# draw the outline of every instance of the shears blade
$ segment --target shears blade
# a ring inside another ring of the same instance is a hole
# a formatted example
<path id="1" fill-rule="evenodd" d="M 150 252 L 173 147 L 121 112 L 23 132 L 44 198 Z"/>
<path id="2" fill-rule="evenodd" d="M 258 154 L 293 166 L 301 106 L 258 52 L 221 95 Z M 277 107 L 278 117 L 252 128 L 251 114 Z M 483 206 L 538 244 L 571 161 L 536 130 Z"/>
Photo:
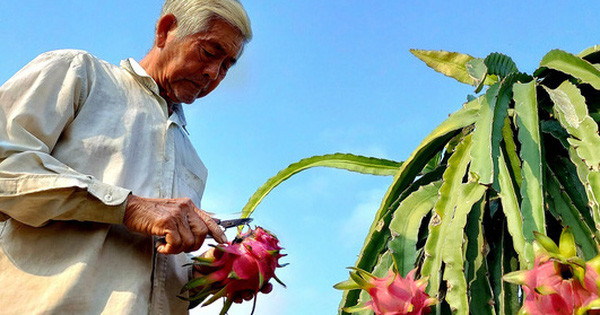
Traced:
<path id="1" fill-rule="evenodd" d="M 219 225 L 225 229 L 238 226 L 245 225 L 249 224 L 254 219 L 250 218 L 237 218 L 239 219 L 222 220 L 218 219 L 214 219 L 217 223 Z"/>

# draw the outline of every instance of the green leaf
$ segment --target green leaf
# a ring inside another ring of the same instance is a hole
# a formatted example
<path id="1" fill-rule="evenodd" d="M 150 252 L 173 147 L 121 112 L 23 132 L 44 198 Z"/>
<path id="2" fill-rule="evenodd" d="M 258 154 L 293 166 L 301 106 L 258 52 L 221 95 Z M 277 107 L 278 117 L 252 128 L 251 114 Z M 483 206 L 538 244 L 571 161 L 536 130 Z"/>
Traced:
<path id="1" fill-rule="evenodd" d="M 409 271 L 413 269 L 417 255 L 416 250 L 419 229 L 422 219 L 430 212 L 438 198 L 438 191 L 441 185 L 441 180 L 422 187 L 408 196 L 399 206 L 394 212 L 393 218 L 389 227 L 393 236 L 388 246 L 394 259 L 395 265 L 399 273 L 405 276 Z"/>
<path id="2" fill-rule="evenodd" d="M 545 88 L 554 103 L 554 113 L 560 123 L 571 136 L 569 143 L 575 147 L 579 156 L 583 159 L 590 168 L 596 170 L 600 169 L 600 150 L 596 149 L 600 146 L 600 136 L 598 136 L 598 126 L 592 118 L 588 115 L 587 106 L 584 98 L 577 87 L 566 81 L 554 90 Z"/>
<path id="3" fill-rule="evenodd" d="M 475 93 L 479 93 L 484 85 L 491 85 L 497 82 L 498 80 L 497 76 L 493 75 L 488 75 L 488 69 L 485 64 L 484 59 L 478 58 L 474 58 L 467 62 L 465 66 L 470 77 L 474 80 L 474 84 L 476 87 Z"/>
<path id="4" fill-rule="evenodd" d="M 394 261 L 392 255 L 390 251 L 386 251 L 385 253 L 380 256 L 373 270 L 372 274 L 380 278 L 386 277 L 391 269 L 397 270 L 394 267 Z M 401 274 L 403 276 L 407 276 L 402 274 Z"/>
<path id="5" fill-rule="evenodd" d="M 549 237 L 545 235 L 538 232 L 534 232 L 535 238 L 536 240 L 547 253 L 552 254 L 559 254 L 559 250 L 558 247 L 554 241 Z"/>
<path id="6" fill-rule="evenodd" d="M 590 227 L 594 227 L 594 221 L 588 207 L 589 203 L 587 197 L 585 188 L 578 176 L 576 166 L 572 163 L 568 157 L 568 152 L 565 157 L 562 152 L 558 153 L 556 148 L 547 146 L 546 149 L 547 176 L 551 176 L 551 179 L 556 180 L 561 190 L 566 196 L 569 205 L 575 209 L 574 213 L 576 220 L 580 221 Z M 600 240 L 600 233 L 595 230 L 596 239 Z M 574 227 L 575 225 L 571 223 L 566 224 Z"/>
<path id="7" fill-rule="evenodd" d="M 505 121 L 508 116 L 508 108 L 512 99 L 512 87 L 514 82 L 525 80 L 529 80 L 529 77 L 518 73 L 510 75 L 501 82 L 490 87 L 486 93 L 485 98 L 481 103 L 480 115 L 476 123 L 473 135 L 474 146 L 472 154 L 473 162 L 471 169 L 478 177 L 479 182 L 486 185 L 491 185 L 497 191 L 499 190 L 498 181 L 498 159 L 501 147 L 500 144 L 503 138 L 505 131 Z"/>
<path id="8" fill-rule="evenodd" d="M 496 313 L 493 305 L 492 289 L 488 277 L 488 267 L 486 257 L 488 250 L 486 242 L 483 235 L 483 219 L 486 203 L 484 198 L 469 214 L 466 228 L 467 240 L 467 244 L 465 268 L 469 292 L 469 303 L 471 314 L 492 315 Z"/>
<path id="9" fill-rule="evenodd" d="M 396 174 L 402 163 L 384 159 L 354 155 L 350 154 L 337 153 L 328 155 L 308 157 L 290 165 L 271 178 L 256 191 L 242 210 L 242 218 L 248 218 L 258 205 L 268 193 L 281 183 L 293 175 L 309 168 L 316 167 L 327 167 L 343 169 L 354 172 L 366 174 L 391 176 Z"/>
<path id="10" fill-rule="evenodd" d="M 410 52 L 415 56 L 427 64 L 432 69 L 454 79 L 458 80 L 459 82 L 477 86 L 482 84 L 491 85 L 499 81 L 495 75 L 487 75 L 487 69 L 480 58 L 476 59 L 469 55 L 456 52 L 452 52 L 436 50 L 429 50 L 411 49 Z M 481 89 L 478 86 L 476 93 Z"/>
<path id="11" fill-rule="evenodd" d="M 333 286 L 335 289 L 342 290 L 349 290 L 358 289 L 362 288 L 353 280 L 351 279 L 349 280 L 348 280 L 341 282 L 338 283 Z"/>
<path id="12" fill-rule="evenodd" d="M 454 314 L 469 314 L 469 305 L 467 291 L 467 281 L 465 277 L 464 267 L 464 254 L 466 250 L 463 240 L 468 214 L 476 203 L 482 199 L 487 187 L 472 182 L 461 185 L 458 193 L 460 202 L 457 203 L 454 214 L 448 227 L 448 231 L 445 236 L 445 245 L 442 251 L 442 259 L 446 265 L 444 272 L 443 279 L 447 281 L 447 287 L 446 300 L 450 306 Z"/>
<path id="13" fill-rule="evenodd" d="M 507 282 L 520 285 L 525 284 L 526 276 L 526 274 L 530 271 L 528 270 L 518 270 L 520 271 L 516 271 L 508 273 L 503 276 L 503 280 Z"/>
<path id="14" fill-rule="evenodd" d="M 499 190 L 497 177 L 498 171 L 498 163 L 497 158 L 500 154 L 500 143 L 502 139 L 502 131 L 511 97 L 511 95 L 507 95 L 512 84 L 505 81 L 503 81 L 497 93 L 492 98 L 488 99 L 489 102 L 493 102 L 493 117 L 491 121 L 492 125 L 490 137 L 491 155 L 493 164 L 492 171 L 492 181 L 491 179 L 492 187 L 497 191 Z"/>
<path id="15" fill-rule="evenodd" d="M 477 175 L 480 183 L 488 185 L 493 182 L 493 177 L 492 140 L 492 128 L 494 108 L 497 98 L 498 92 L 500 88 L 500 83 L 492 85 L 487 91 L 484 98 L 481 98 L 481 107 L 475 126 L 473 133 L 473 147 L 471 151 L 472 162 L 470 167 L 471 171 Z"/>
<path id="16" fill-rule="evenodd" d="M 573 234 L 570 227 L 566 226 L 563 230 L 560 236 L 559 245 L 559 253 L 566 258 L 576 257 L 577 255 L 574 235 Z"/>
<path id="17" fill-rule="evenodd" d="M 227 298 L 225 302 L 223 307 L 220 312 L 219 315 L 226 315 L 228 311 L 233 303 L 233 300 L 228 298 Z"/>
<path id="18" fill-rule="evenodd" d="M 568 132 L 562 127 L 558 121 L 554 120 L 544 120 L 541 122 L 542 132 L 547 133 L 551 135 L 556 139 L 560 141 L 561 145 L 566 149 L 567 149 L 571 146 L 567 140 L 569 136 Z"/>
<path id="19" fill-rule="evenodd" d="M 549 167 L 547 167 L 546 183 L 547 199 L 551 213 L 564 224 L 572 227 L 576 242 L 580 245 L 586 260 L 593 258 L 598 254 L 598 245 L 596 240 L 598 239 L 597 231 L 594 230 L 587 224 L 580 211 L 574 204 L 564 188 L 560 183 L 559 179 Z M 582 209 L 587 212 L 587 208 Z"/>
<path id="20" fill-rule="evenodd" d="M 184 285 L 180 293 L 182 293 L 191 289 L 206 285 L 207 284 L 211 283 L 212 281 L 205 277 L 199 277 L 191 280 Z"/>
<path id="21" fill-rule="evenodd" d="M 351 313 L 355 313 L 361 311 L 367 310 L 369 309 L 366 305 L 362 304 L 359 304 L 359 305 L 348 307 L 343 308 L 344 312 Z"/>
<path id="22" fill-rule="evenodd" d="M 499 193 L 503 211 L 506 218 L 508 231 L 512 238 L 514 249 L 518 256 L 521 264 L 521 268 L 532 268 L 534 260 L 533 249 L 530 243 L 526 242 L 523 232 L 523 223 L 518 201 L 511 177 L 502 152 L 500 150 L 499 167 L 499 183 L 500 189 Z"/>
<path id="23" fill-rule="evenodd" d="M 517 151 L 517 145 L 515 141 L 515 137 L 512 128 L 511 119 L 507 117 L 502 131 L 502 135 L 504 143 L 504 147 L 503 147 L 506 159 L 507 164 L 512 175 L 512 178 L 516 183 L 519 188 L 522 184 L 521 163 Z"/>
<path id="24" fill-rule="evenodd" d="M 511 238 L 506 236 L 505 229 L 506 222 L 504 220 L 491 223 L 498 225 L 498 239 L 488 238 L 491 244 L 490 254 L 488 258 L 490 266 L 490 277 L 494 294 L 495 304 L 496 310 L 498 314 L 516 314 L 520 308 L 518 286 L 513 284 L 505 283 L 502 278 L 506 274 L 518 270 L 518 260 L 515 255 L 510 244 Z"/>
<path id="25" fill-rule="evenodd" d="M 598 63 L 600 63 L 600 45 L 595 45 L 593 46 L 588 48 L 581 52 L 581 53 L 577 54 L 577 56 L 589 62 L 595 66 L 597 68 L 599 67 Z"/>
<path id="26" fill-rule="evenodd" d="M 592 216 L 596 230 L 600 230 L 600 205 L 596 195 L 593 191 L 590 182 L 590 178 L 589 176 L 592 171 L 588 169 L 586 163 L 577 153 L 575 148 L 571 146 L 568 150 L 569 157 L 571 161 L 575 166 L 577 175 L 583 185 L 584 185 L 586 194 L 588 198 L 588 205 L 591 210 Z"/>
<path id="27" fill-rule="evenodd" d="M 372 279 L 375 278 L 375 275 L 371 273 L 361 269 L 353 267 L 349 267 L 349 269 L 353 270 L 363 279 L 367 280 L 367 281 Z"/>
<path id="28" fill-rule="evenodd" d="M 595 89 L 600 90 L 600 70 L 596 69 L 593 65 L 579 57 L 561 50 L 552 50 L 544 56 L 540 64 L 540 68 L 550 68 L 565 73 L 593 86 Z"/>
<path id="29" fill-rule="evenodd" d="M 214 263 L 215 259 L 214 257 L 206 257 L 196 256 L 191 259 L 199 263 L 203 263 L 210 264 Z"/>
<path id="30" fill-rule="evenodd" d="M 437 181 L 441 180 L 446 167 L 446 160 L 442 164 L 432 171 L 426 173 L 416 179 L 405 189 L 401 193 L 394 202 L 389 205 L 387 214 L 393 217 L 393 213 L 400 203 L 405 199 L 411 194 L 419 189 L 423 186 L 425 186 Z"/>
<path id="31" fill-rule="evenodd" d="M 578 57 L 583 58 L 587 56 L 591 55 L 595 53 L 600 52 L 600 45 L 595 45 L 588 48 L 587 48 L 578 54 L 577 55 Z"/>
<path id="32" fill-rule="evenodd" d="M 442 152 L 440 151 L 427 163 L 422 172 L 422 174 L 426 174 L 436 170 L 440 163 L 442 159 Z"/>
<path id="33" fill-rule="evenodd" d="M 503 54 L 499 53 L 491 53 L 485 58 L 484 62 L 488 70 L 488 74 L 495 75 L 499 76 L 501 78 L 505 78 L 510 74 L 518 72 L 518 68 L 511 58 Z"/>
<path id="34" fill-rule="evenodd" d="M 538 115 L 536 88 L 536 82 L 532 81 L 526 84 L 515 83 L 513 87 L 518 130 L 518 138 L 521 145 L 522 175 L 521 198 L 521 212 L 523 219 L 523 232 L 527 242 L 531 242 L 534 240 L 533 231 L 537 231 L 545 234 L 545 214 L 543 194 L 543 177 L 542 144 Z"/>
<path id="35" fill-rule="evenodd" d="M 493 161 L 493 170 L 494 178 L 492 186 L 497 192 L 499 190 L 498 177 L 499 158 L 501 147 L 501 142 L 503 139 L 503 130 L 505 125 L 505 121 L 508 116 L 508 109 L 512 100 L 513 92 L 513 84 L 517 82 L 524 82 L 532 80 L 529 76 L 519 73 L 512 73 L 502 81 L 499 89 L 494 107 L 493 119 L 492 124 L 491 145 Z"/>
<path id="36" fill-rule="evenodd" d="M 351 272 L 350 273 L 350 280 L 351 280 L 356 283 L 359 287 L 364 288 L 369 286 L 369 285 L 366 280 L 361 277 L 360 276 L 357 271 L 353 271 Z"/>
<path id="37" fill-rule="evenodd" d="M 553 287 L 545 284 L 542 284 L 540 285 L 534 289 L 536 293 L 537 293 L 543 296 L 553 294 L 558 293 Z"/>
<path id="38" fill-rule="evenodd" d="M 600 228 L 600 200 L 598 200 L 598 194 L 594 193 L 593 188 L 590 183 L 589 173 L 596 173 L 600 171 L 600 137 L 598 134 L 598 126 L 595 122 L 588 114 L 584 98 L 577 87 L 565 80 L 558 88 L 554 89 L 545 88 L 554 104 L 553 110 L 555 115 L 560 123 L 566 130 L 570 136 L 567 140 L 571 146 L 569 149 L 569 153 L 571 160 L 576 166 L 580 180 L 584 183 L 594 218 L 596 229 Z"/>
<path id="39" fill-rule="evenodd" d="M 223 297 L 226 295 L 227 291 L 228 290 L 224 287 L 216 293 L 208 300 L 204 303 L 203 302 L 202 307 L 207 306 L 213 303 L 222 297 Z"/>
<path id="40" fill-rule="evenodd" d="M 600 172 L 596 171 L 590 171 L 588 175 L 588 182 L 591 200 L 593 200 L 595 208 L 596 207 L 597 207 L 600 200 Z"/>
<path id="41" fill-rule="evenodd" d="M 475 58 L 466 54 L 454 52 L 427 50 L 411 49 L 410 52 L 415 56 L 426 63 L 430 67 L 436 71 L 462 82 L 470 85 L 474 85 L 474 81 L 469 74 L 466 67 L 467 62 Z"/>
<path id="42" fill-rule="evenodd" d="M 482 58 L 474 58 L 467 62 L 465 65 L 467 72 L 474 81 L 474 83 L 477 87 L 474 93 L 479 93 L 483 86 L 485 80 L 487 76 L 488 70 Z"/>
<path id="43" fill-rule="evenodd" d="M 450 158 L 448 162 L 448 166 L 444 174 L 443 179 L 444 180 L 439 192 L 439 198 L 435 204 L 434 211 L 430 224 L 429 233 L 425 246 L 425 257 L 421 271 L 422 277 L 429 277 L 429 294 L 433 296 L 437 293 L 440 281 L 439 274 L 441 267 L 443 249 L 446 243 L 447 231 L 453 216 L 455 208 L 459 199 L 458 196 L 463 178 L 465 175 L 470 159 L 469 153 L 471 148 L 471 135 L 467 135 L 455 150 L 454 154 Z"/>
<path id="44" fill-rule="evenodd" d="M 183 300 L 188 301 L 190 302 L 188 308 L 192 309 L 196 307 L 202 303 L 211 293 L 211 291 L 207 288 L 205 288 L 191 297 L 187 297 L 180 295 L 176 296 L 179 298 Z"/>
<path id="45" fill-rule="evenodd" d="M 285 288 L 286 286 L 286 284 L 279 279 L 276 275 L 273 275 L 273 279 L 278 283 Z"/>

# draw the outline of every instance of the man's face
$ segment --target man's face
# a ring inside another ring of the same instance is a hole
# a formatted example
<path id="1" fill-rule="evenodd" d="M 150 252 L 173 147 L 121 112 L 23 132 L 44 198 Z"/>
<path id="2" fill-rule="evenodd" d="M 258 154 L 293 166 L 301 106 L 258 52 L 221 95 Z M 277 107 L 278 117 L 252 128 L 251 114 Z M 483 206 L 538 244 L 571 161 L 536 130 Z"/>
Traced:
<path id="1" fill-rule="evenodd" d="M 170 104 L 181 103 L 192 103 L 198 98 L 205 96 L 215 89 L 225 76 L 228 70 L 236 61 L 243 46 L 244 39 L 239 30 L 220 19 L 214 19 L 209 22 L 207 30 L 178 39 L 173 32 L 170 32 L 162 49 L 160 61 L 161 70 L 155 79 L 160 87 L 161 94 Z"/>

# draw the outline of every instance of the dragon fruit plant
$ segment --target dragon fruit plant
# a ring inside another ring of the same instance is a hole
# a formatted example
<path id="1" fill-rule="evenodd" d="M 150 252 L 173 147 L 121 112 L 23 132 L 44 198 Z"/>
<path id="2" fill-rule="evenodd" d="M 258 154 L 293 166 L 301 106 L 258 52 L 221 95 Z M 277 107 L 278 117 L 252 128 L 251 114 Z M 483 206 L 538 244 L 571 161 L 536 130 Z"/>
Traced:
<path id="1" fill-rule="evenodd" d="M 202 307 L 211 304 L 217 300 L 224 297 L 225 301 L 221 314 L 226 314 L 229 309 L 234 302 L 241 303 L 243 299 L 256 298 L 258 292 L 269 293 L 272 289 L 272 285 L 268 282 L 273 279 L 285 286 L 275 275 L 276 268 L 284 266 L 279 263 L 280 258 L 287 255 L 282 254 L 278 239 L 270 232 L 260 227 L 238 235 L 231 243 L 216 245 L 202 255 L 194 258 L 195 278 L 182 287 L 182 292 L 190 291 L 190 297 L 185 299 L 190 300 L 192 308 L 203 302 Z"/>
<path id="2" fill-rule="evenodd" d="M 429 314 L 430 310 L 429 306 L 435 304 L 436 300 L 428 296 L 424 291 L 427 286 L 427 279 L 414 280 L 415 270 L 410 271 L 406 278 L 402 278 L 392 268 L 388 273 L 387 277 L 381 278 L 376 277 L 370 273 L 360 269 L 351 268 L 350 279 L 339 283 L 334 286 L 337 289 L 342 290 L 359 289 L 366 290 L 372 299 L 363 305 L 358 305 L 351 307 L 344 308 L 345 312 L 353 313 L 365 310 L 371 310 L 378 315 L 392 315 L 401 314 L 416 315 Z"/>
<path id="3" fill-rule="evenodd" d="M 413 54 L 435 70 L 464 83 L 474 85 L 474 91 L 460 109 L 452 114 L 429 134 L 404 162 L 400 162 L 338 153 L 304 159 L 281 171 L 257 190 L 243 210 L 243 217 L 248 217 L 264 197 L 276 186 L 294 174 L 315 166 L 333 167 L 369 174 L 395 176 L 377 211 L 355 266 L 382 279 L 391 268 L 403 275 L 416 268 L 415 279 L 428 279 L 426 293 L 438 301 L 432 308 L 438 314 L 517 314 L 523 305 L 523 295 L 518 285 L 502 281 L 504 275 L 517 270 L 533 270 L 531 274 L 543 275 L 553 272 L 549 265 L 572 266 L 578 261 L 556 263 L 556 259 L 536 260 L 533 243 L 536 231 L 554 240 L 558 240 L 563 226 L 570 226 L 577 252 L 587 261 L 597 256 L 600 242 L 600 136 L 597 131 L 600 118 L 600 46 L 594 46 L 577 55 L 555 49 L 546 54 L 533 74 L 521 73 L 510 57 L 495 52 L 482 59 L 457 52 L 413 50 Z M 347 308 L 372 299 L 367 291 L 356 288 L 344 292 L 339 312 L 346 315 Z M 595 300 L 581 310 L 600 306 L 600 300 Z M 357 313 L 370 315 L 374 310 L 368 309 Z M 545 296 L 543 291 L 526 296 Z M 587 289 L 586 279 L 581 285 Z"/>

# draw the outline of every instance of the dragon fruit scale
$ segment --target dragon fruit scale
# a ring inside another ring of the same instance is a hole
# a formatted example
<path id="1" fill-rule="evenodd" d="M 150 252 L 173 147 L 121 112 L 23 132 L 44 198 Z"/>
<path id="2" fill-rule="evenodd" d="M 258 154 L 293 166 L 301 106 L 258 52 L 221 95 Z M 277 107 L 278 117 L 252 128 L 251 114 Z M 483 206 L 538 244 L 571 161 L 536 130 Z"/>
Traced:
<path id="1" fill-rule="evenodd" d="M 350 280 L 336 284 L 334 287 L 341 290 L 362 289 L 366 290 L 372 299 L 363 305 L 359 305 L 352 307 L 344 308 L 344 311 L 351 313 L 369 309 L 374 311 L 375 315 L 416 315 L 429 314 L 430 310 L 430 306 L 436 303 L 436 299 L 428 296 L 425 292 L 427 285 L 427 280 L 423 279 L 419 280 L 414 279 L 416 269 L 409 272 L 406 278 L 403 278 L 391 269 L 385 278 L 379 278 L 361 269 L 350 268 L 354 270 L 350 274 Z"/>
<path id="2" fill-rule="evenodd" d="M 226 244 L 219 244 L 194 259 L 194 279 L 187 283 L 182 289 L 182 293 L 189 290 L 189 298 L 183 298 L 191 302 L 191 308 L 203 302 L 202 307 L 211 304 L 220 298 L 225 297 L 225 303 L 220 314 L 225 314 L 234 302 L 241 303 L 244 299 L 248 300 L 256 296 L 258 292 L 269 293 L 273 286 L 268 282 L 273 279 L 285 286 L 275 275 L 276 268 L 284 266 L 279 263 L 279 259 L 286 255 L 279 253 L 282 249 L 277 238 L 270 232 L 260 227 L 256 227 L 243 234 L 238 234 L 234 240 Z"/>

